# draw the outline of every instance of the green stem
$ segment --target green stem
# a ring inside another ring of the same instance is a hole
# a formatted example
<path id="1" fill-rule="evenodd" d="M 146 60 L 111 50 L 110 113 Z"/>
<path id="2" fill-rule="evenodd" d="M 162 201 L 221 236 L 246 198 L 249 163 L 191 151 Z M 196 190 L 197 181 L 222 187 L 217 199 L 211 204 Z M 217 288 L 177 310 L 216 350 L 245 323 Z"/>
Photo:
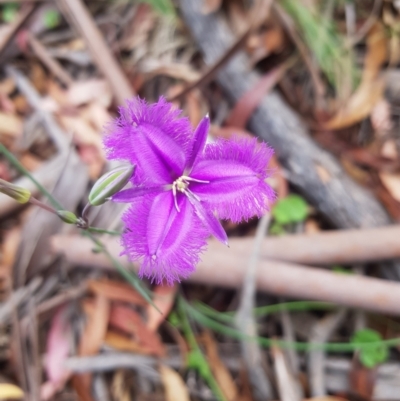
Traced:
<path id="1" fill-rule="evenodd" d="M 183 299 L 180 295 L 178 298 L 178 308 L 181 319 L 182 326 L 182 330 L 192 352 L 195 352 L 197 357 L 199 358 L 199 364 L 198 368 L 199 372 L 217 398 L 222 401 L 227 401 L 223 393 L 214 377 L 211 369 L 209 365 L 207 360 L 201 350 L 197 342 L 194 334 L 189 322 L 186 309 L 185 308 Z"/>
<path id="2" fill-rule="evenodd" d="M 282 340 L 270 339 L 262 337 L 258 337 L 246 336 L 236 329 L 225 325 L 206 316 L 197 309 L 182 299 L 182 303 L 188 314 L 200 324 L 213 330 L 216 332 L 226 335 L 238 340 L 257 341 L 261 346 L 270 347 L 275 344 L 283 348 L 295 349 L 298 351 L 324 350 L 330 352 L 353 352 L 362 349 L 372 349 L 384 345 L 389 347 L 400 345 L 400 338 L 395 338 L 378 342 L 362 343 L 335 343 L 313 344 L 302 342 L 291 342 Z"/>
<path id="3" fill-rule="evenodd" d="M 45 187 L 42 186 L 32 175 L 18 160 L 4 145 L 0 144 L 0 154 L 3 154 L 5 157 L 13 166 L 16 169 L 23 175 L 29 178 L 36 186 L 41 193 L 46 196 L 55 209 L 59 210 L 63 210 L 62 206 Z"/>

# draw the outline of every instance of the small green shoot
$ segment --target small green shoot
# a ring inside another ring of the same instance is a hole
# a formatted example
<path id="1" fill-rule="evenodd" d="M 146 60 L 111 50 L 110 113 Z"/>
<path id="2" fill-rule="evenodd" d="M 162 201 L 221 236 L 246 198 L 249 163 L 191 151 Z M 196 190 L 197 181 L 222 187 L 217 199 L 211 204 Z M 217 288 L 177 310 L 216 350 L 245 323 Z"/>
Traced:
<path id="1" fill-rule="evenodd" d="M 171 1 L 172 0 L 141 0 L 141 2 L 148 3 L 152 8 L 158 12 L 163 15 L 170 16 L 174 16 L 176 15 L 174 6 L 173 5 Z"/>
<path id="2" fill-rule="evenodd" d="M 53 9 L 54 10 L 47 10 L 44 14 L 43 18 L 43 22 L 46 28 L 48 29 L 52 29 L 56 27 L 60 24 L 61 18 L 60 14 L 57 10 Z"/>
<path id="3" fill-rule="evenodd" d="M 339 274 L 352 275 L 355 273 L 352 270 L 339 265 L 336 265 L 332 267 L 332 270 L 333 272 Z"/>
<path id="4" fill-rule="evenodd" d="M 10 23 L 14 21 L 17 15 L 19 8 L 18 4 L 13 3 L 9 3 L 4 5 L 2 13 L 2 18 L 5 23 Z"/>
<path id="5" fill-rule="evenodd" d="M 359 358 L 361 363 L 366 367 L 371 369 L 387 360 L 389 353 L 388 346 L 384 344 L 381 344 L 374 347 L 366 348 L 360 348 L 359 353 Z M 351 340 L 352 344 L 357 343 L 359 344 L 383 341 L 382 337 L 377 331 L 370 329 L 363 329 L 357 331 L 354 335 Z"/>
<path id="6" fill-rule="evenodd" d="M 276 223 L 282 226 L 289 224 L 301 222 L 307 218 L 308 214 L 308 206 L 306 201 L 302 197 L 298 195 L 293 194 L 279 200 L 273 207 L 271 213 L 274 218 Z"/>

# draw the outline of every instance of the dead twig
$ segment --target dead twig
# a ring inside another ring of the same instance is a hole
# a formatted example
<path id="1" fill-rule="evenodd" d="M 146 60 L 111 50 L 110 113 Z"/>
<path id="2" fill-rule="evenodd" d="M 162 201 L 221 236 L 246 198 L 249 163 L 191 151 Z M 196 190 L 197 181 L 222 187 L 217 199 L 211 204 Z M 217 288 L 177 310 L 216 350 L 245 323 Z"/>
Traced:
<path id="1" fill-rule="evenodd" d="M 135 94 L 133 89 L 120 66 L 111 52 L 109 47 L 100 32 L 87 9 L 81 0 L 59 0 L 57 4 L 65 16 L 73 25 L 78 31 L 84 39 L 99 69 L 108 80 L 116 98 L 118 103 L 122 104 L 128 99 L 132 98 Z"/>
<path id="2" fill-rule="evenodd" d="M 54 59 L 51 55 L 38 39 L 32 34 L 28 31 L 27 36 L 28 42 L 32 49 L 35 54 L 50 71 L 67 87 L 73 84 L 73 79 L 70 75 L 62 66 L 58 61 Z"/>
<path id="3" fill-rule="evenodd" d="M 309 352 L 308 363 L 308 369 L 310 385 L 310 392 L 312 397 L 326 396 L 326 382 L 324 366 L 325 356 L 325 351 L 321 350 L 313 350 Z M 328 341 L 331 336 L 341 323 L 346 315 L 346 309 L 342 309 L 318 321 L 312 330 L 312 334 L 310 340 L 310 344 L 323 344 Z"/>
<path id="4" fill-rule="evenodd" d="M 256 274 L 259 261 L 260 251 L 262 242 L 269 225 L 270 219 L 270 214 L 263 216 L 258 225 L 252 252 L 243 282 L 241 298 L 240 304 L 235 319 L 236 327 L 246 336 L 257 337 L 257 331 L 254 317 L 252 312 L 255 306 L 254 301 L 256 286 Z M 252 385 L 255 398 L 259 400 L 271 399 L 273 396 L 272 386 L 264 369 L 266 363 L 262 358 L 261 348 L 258 343 L 241 340 L 241 346 L 242 352 L 250 382 Z"/>

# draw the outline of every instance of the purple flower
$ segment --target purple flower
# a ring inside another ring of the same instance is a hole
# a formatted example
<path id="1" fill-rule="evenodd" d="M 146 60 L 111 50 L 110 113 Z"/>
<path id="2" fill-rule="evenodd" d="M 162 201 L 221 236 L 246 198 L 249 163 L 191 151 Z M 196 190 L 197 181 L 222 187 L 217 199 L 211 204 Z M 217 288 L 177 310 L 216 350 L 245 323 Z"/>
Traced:
<path id="1" fill-rule="evenodd" d="M 219 140 L 212 144 L 206 144 L 209 121 L 208 117 L 203 118 L 194 133 L 187 118 L 178 117 L 182 111 L 173 109 L 172 105 L 161 98 L 157 103 L 149 105 L 143 100 L 136 98 L 120 109 L 120 117 L 111 124 L 104 141 L 110 159 L 125 160 L 137 166 L 132 181 L 132 187 L 119 192 L 112 197 L 112 201 L 130 203 L 130 207 L 123 217 L 126 228 L 122 241 L 129 258 L 141 262 L 140 275 L 149 277 L 159 282 L 165 280 L 169 283 L 185 278 L 194 271 L 200 252 L 205 249 L 207 237 L 211 234 L 227 245 L 227 236 L 217 217 L 223 219 L 230 219 L 235 222 L 261 215 L 267 210 L 269 201 L 274 198 L 274 192 L 265 180 L 268 176 L 267 164 L 273 153 L 272 149 L 254 139 Z"/>

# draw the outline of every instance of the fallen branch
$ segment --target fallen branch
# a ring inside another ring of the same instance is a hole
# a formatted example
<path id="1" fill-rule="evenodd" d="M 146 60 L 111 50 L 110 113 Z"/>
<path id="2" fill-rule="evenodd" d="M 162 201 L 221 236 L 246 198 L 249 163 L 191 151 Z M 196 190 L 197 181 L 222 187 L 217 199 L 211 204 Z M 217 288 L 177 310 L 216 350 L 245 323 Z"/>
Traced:
<path id="1" fill-rule="evenodd" d="M 287 297 L 325 301 L 356 308 L 395 315 L 400 315 L 400 284 L 383 280 L 361 276 L 338 274 L 316 268 L 263 259 L 259 261 L 256 276 L 257 289 L 273 294 Z M 243 281 L 248 263 L 248 255 L 238 253 L 233 245 L 228 249 L 215 241 L 210 241 L 208 251 L 204 255 L 196 271 L 188 280 L 194 282 L 230 288 L 238 288 Z M 78 235 L 73 236 L 57 235 L 50 240 L 53 252 L 63 254 L 71 265 L 80 266 L 89 266 L 111 270 L 114 269 L 105 255 L 93 253 L 93 244 L 89 239 L 85 239 Z M 122 250 L 115 239 L 103 240 L 111 254 L 118 258 Z M 128 266 L 127 260 L 121 258 L 121 262 Z"/>
<path id="2" fill-rule="evenodd" d="M 343 230 L 327 231 L 314 234 L 298 234 L 264 238 L 260 254 L 261 258 L 278 260 L 302 264 L 321 265 L 350 264 L 379 261 L 400 258 L 400 249 L 398 240 L 400 236 L 400 225 L 356 230 Z M 249 251 L 253 242 L 253 238 L 230 238 L 230 245 L 236 252 L 246 255 L 250 255 Z"/>

